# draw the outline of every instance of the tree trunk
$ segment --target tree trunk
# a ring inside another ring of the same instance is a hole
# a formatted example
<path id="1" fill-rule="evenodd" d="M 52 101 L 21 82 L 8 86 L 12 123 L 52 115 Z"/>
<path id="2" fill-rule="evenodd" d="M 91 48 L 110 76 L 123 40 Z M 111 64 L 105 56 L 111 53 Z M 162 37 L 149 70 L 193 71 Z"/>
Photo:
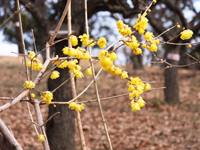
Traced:
<path id="1" fill-rule="evenodd" d="M 168 68 L 170 69 L 165 69 L 164 75 L 165 77 L 165 85 L 166 89 L 164 91 L 165 96 L 165 100 L 168 104 L 172 105 L 176 105 L 179 104 L 179 85 L 178 72 L 178 68 Z M 171 63 L 172 64 L 177 65 L 179 60 L 178 60 L 177 56 L 179 55 L 179 51 L 180 47 L 179 46 L 167 45 L 166 48 L 167 46 L 166 54 L 167 58 L 167 62 Z M 177 55 L 174 55 L 175 54 Z"/>
<path id="2" fill-rule="evenodd" d="M 49 105 L 49 117 L 53 115 L 53 114 L 57 112 L 61 112 L 60 114 L 53 117 L 47 124 L 47 135 L 49 142 L 51 150 L 75 150 L 74 130 L 75 124 L 74 119 L 75 115 L 74 111 L 69 109 L 67 105 L 58 105 L 55 107 L 51 105 Z M 62 101 L 60 102 L 68 101 L 72 99 L 71 88 L 70 82 L 68 82 L 65 84 L 54 93 L 54 97 L 53 101 Z M 58 70 L 60 73 L 60 78 L 56 79 L 53 80 L 49 78 L 48 83 L 48 88 L 51 92 L 53 90 L 67 79 L 70 78 L 69 69 L 59 69 L 59 68 L 55 70 Z M 64 41 L 57 44 L 56 45 L 56 54 L 60 55 L 62 52 L 63 47 L 67 45 L 67 41 Z"/>
<path id="3" fill-rule="evenodd" d="M 57 115 L 50 120 L 47 124 L 47 135 L 49 142 L 51 150 L 75 150 L 75 142 L 74 138 L 75 130 L 75 114 L 74 110 L 70 110 L 67 105 L 58 105 L 54 108 L 51 104 L 49 107 L 49 117 L 55 113 L 58 112 L 62 113 L 58 115 Z M 83 34 L 84 26 L 84 1 L 74 0 L 72 2 L 72 30 L 74 30 L 76 35 L 78 35 Z M 65 84 L 54 93 L 54 97 L 53 101 L 68 101 L 72 99 L 72 95 L 70 81 L 69 81 Z M 48 88 L 50 91 L 54 89 L 64 81 L 70 77 L 69 71 L 68 67 L 67 69 L 57 69 L 60 73 L 60 77 L 57 79 L 53 80 L 49 79 L 48 82 Z M 66 40 L 55 45 L 55 49 L 56 49 L 55 53 L 60 56 L 64 54 L 62 54 L 62 49 L 69 44 L 67 42 Z M 65 4 L 66 6 L 67 0 L 66 3 L 63 3 L 63 8 L 60 9 L 64 9 Z M 66 24 L 66 19 L 65 22 Z"/>

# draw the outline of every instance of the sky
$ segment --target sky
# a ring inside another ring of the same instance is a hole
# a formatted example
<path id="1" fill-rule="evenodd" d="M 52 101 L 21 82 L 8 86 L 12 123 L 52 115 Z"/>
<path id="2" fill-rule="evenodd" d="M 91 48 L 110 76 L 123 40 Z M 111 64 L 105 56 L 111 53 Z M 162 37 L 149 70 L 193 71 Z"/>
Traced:
<path id="1" fill-rule="evenodd" d="M 17 56 L 17 55 L 12 53 L 12 52 L 16 52 L 17 54 L 18 50 L 17 44 L 13 44 L 4 40 L 5 36 L 4 38 L 2 31 L 0 31 L 0 56 Z"/>

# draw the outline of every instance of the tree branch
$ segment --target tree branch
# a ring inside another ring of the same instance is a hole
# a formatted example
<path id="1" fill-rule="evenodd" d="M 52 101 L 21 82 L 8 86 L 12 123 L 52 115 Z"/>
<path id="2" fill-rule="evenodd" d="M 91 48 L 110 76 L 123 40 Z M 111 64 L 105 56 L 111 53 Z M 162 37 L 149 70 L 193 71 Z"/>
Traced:
<path id="1" fill-rule="evenodd" d="M 10 145 L 16 150 L 24 150 L 22 148 L 17 141 L 13 135 L 1 119 L 0 120 L 0 132 L 1 132 L 3 136 Z"/>

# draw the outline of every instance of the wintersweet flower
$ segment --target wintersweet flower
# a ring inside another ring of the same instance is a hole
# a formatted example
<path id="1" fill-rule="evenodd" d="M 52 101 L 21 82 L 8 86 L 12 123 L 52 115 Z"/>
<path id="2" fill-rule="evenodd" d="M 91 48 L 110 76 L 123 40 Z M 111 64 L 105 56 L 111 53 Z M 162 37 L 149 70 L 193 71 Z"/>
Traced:
<path id="1" fill-rule="evenodd" d="M 57 71 L 53 71 L 50 77 L 52 79 L 57 79 L 60 75 L 61 74 Z"/>
<path id="2" fill-rule="evenodd" d="M 71 102 L 69 105 L 69 108 L 73 110 L 76 108 L 76 103 L 75 102 Z"/>
<path id="3" fill-rule="evenodd" d="M 138 103 L 136 102 L 133 101 L 135 100 L 131 101 L 131 105 L 132 111 L 136 111 L 135 112 L 141 109 L 140 108 L 140 107 Z"/>
<path id="4" fill-rule="evenodd" d="M 124 70 L 121 74 L 121 78 L 124 79 L 128 77 L 128 73 L 125 71 Z"/>
<path id="5" fill-rule="evenodd" d="M 128 91 L 131 92 L 133 92 L 135 90 L 135 86 L 133 85 L 129 85 Z"/>
<path id="6" fill-rule="evenodd" d="M 144 87 L 142 86 L 137 86 L 137 90 L 139 94 L 142 94 L 143 92 Z"/>
<path id="7" fill-rule="evenodd" d="M 70 35 L 70 42 L 72 46 L 76 46 L 78 44 L 78 40 L 76 36 L 72 35 L 71 37 Z"/>
<path id="8" fill-rule="evenodd" d="M 35 52 L 31 51 L 28 51 L 29 55 L 27 56 L 31 59 L 33 59 L 34 56 L 35 58 Z"/>
<path id="9" fill-rule="evenodd" d="M 68 55 L 71 56 L 76 56 L 77 53 L 76 49 L 72 48 L 68 48 Z"/>
<path id="10" fill-rule="evenodd" d="M 115 75 L 121 75 L 122 74 L 122 70 L 120 68 L 116 68 L 114 74 Z"/>
<path id="11" fill-rule="evenodd" d="M 23 85 L 24 88 L 30 89 L 35 88 L 35 84 L 31 81 L 25 81 L 25 83 Z"/>
<path id="12" fill-rule="evenodd" d="M 43 134 L 39 134 L 38 137 L 38 142 L 42 142 L 45 141 L 45 136 Z"/>
<path id="13" fill-rule="evenodd" d="M 81 71 L 77 70 L 76 71 L 75 69 L 74 74 L 76 78 L 80 78 L 84 77 L 84 76 Z"/>
<path id="14" fill-rule="evenodd" d="M 68 66 L 68 61 L 66 60 L 58 60 L 60 61 L 56 61 L 54 64 L 58 65 L 59 64 L 58 68 L 64 69 L 65 68 Z"/>
<path id="15" fill-rule="evenodd" d="M 117 55 L 113 52 L 110 54 L 110 58 L 112 62 L 113 61 L 117 59 Z"/>
<path id="16" fill-rule="evenodd" d="M 53 94 L 49 91 L 47 91 L 43 93 L 40 93 L 41 97 L 42 100 L 46 102 L 46 104 L 50 104 L 52 99 L 53 99 Z"/>
<path id="17" fill-rule="evenodd" d="M 157 45 L 156 44 L 152 44 L 150 47 L 150 51 L 155 51 L 156 53 L 157 49 Z"/>
<path id="18" fill-rule="evenodd" d="M 86 74 L 89 75 L 87 76 L 92 75 L 92 68 L 90 66 L 86 71 Z"/>
<path id="19" fill-rule="evenodd" d="M 183 40 L 186 40 L 191 38 L 193 34 L 193 31 L 189 29 L 185 30 L 181 32 L 181 37 L 179 37 Z"/>
<path id="20" fill-rule="evenodd" d="M 144 85 L 144 90 L 147 91 L 151 89 L 151 85 L 147 83 L 147 84 Z"/>
<path id="21" fill-rule="evenodd" d="M 31 98 L 35 98 L 35 94 L 33 92 L 31 95 Z"/>
<path id="22" fill-rule="evenodd" d="M 133 53 L 136 55 L 138 55 L 142 53 L 142 52 L 141 48 L 135 48 L 137 49 L 133 50 Z"/>
<path id="23" fill-rule="evenodd" d="M 100 48 L 102 48 L 106 47 L 107 42 L 105 38 L 104 37 L 100 37 L 97 43 L 98 44 Z"/>
<path id="24" fill-rule="evenodd" d="M 83 53 L 83 55 L 82 59 L 87 60 L 89 60 L 91 57 L 89 53 L 87 52 L 85 53 Z"/>
<path id="25" fill-rule="evenodd" d="M 120 29 L 124 28 L 124 25 L 122 20 L 118 20 L 117 23 L 117 28 Z"/>
<path id="26" fill-rule="evenodd" d="M 140 93 L 136 90 L 133 90 L 132 93 L 129 94 L 131 100 L 137 98 L 138 98 L 139 94 Z"/>
<path id="27" fill-rule="evenodd" d="M 81 37 L 80 41 L 82 42 L 88 39 L 89 37 L 89 35 L 88 35 L 84 33 L 84 34 L 79 36 L 80 39 Z"/>
<path id="28" fill-rule="evenodd" d="M 138 18 L 135 20 L 136 24 L 136 25 L 132 27 L 135 28 L 137 31 L 138 29 L 139 34 L 143 34 L 146 29 L 146 28 L 148 24 L 148 20 L 145 16 L 148 14 L 146 13 L 141 16 L 141 14 L 138 14 Z"/>
<path id="29" fill-rule="evenodd" d="M 146 103 L 145 102 L 142 98 L 143 97 L 139 97 L 139 100 L 138 98 L 137 102 L 139 105 L 139 107 L 143 107 Z"/>
<path id="30" fill-rule="evenodd" d="M 148 31 L 144 34 L 144 37 L 146 41 L 151 41 L 153 38 L 153 33 Z"/>

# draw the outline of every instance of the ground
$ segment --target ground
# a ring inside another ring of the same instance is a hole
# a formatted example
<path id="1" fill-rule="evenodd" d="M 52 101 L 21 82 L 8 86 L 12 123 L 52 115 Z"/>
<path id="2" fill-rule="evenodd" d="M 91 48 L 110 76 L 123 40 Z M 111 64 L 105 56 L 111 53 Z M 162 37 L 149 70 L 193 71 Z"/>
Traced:
<path id="1" fill-rule="evenodd" d="M 129 97 L 125 96 L 108 100 L 102 101 L 103 111 L 114 150 L 119 150 L 175 150 L 199 150 L 200 134 L 200 115 L 200 72 L 183 69 L 179 69 L 179 73 L 180 105 L 173 107 L 167 105 L 164 101 L 163 89 L 158 89 L 143 93 L 142 97 L 148 103 L 139 112 L 132 112 L 131 110 Z M 34 130 L 33 125 L 29 122 L 30 118 L 28 112 L 27 105 L 24 101 L 15 105 L 11 108 L 5 111 L 0 114 L 1 119 L 5 122 L 19 142 L 25 150 L 37 150 L 42 149 L 42 144 L 37 141 L 37 136 Z M 83 128 L 87 146 L 89 150 L 103 150 L 108 149 L 108 144 L 105 133 L 98 105 L 97 103 L 86 103 L 86 107 L 81 113 Z M 8 57 L 1 57 L 0 62 L 1 71 L 0 74 L 0 97 L 11 96 L 11 95 L 16 96 L 21 89 L 25 78 L 24 67 L 22 63 L 22 58 Z M 106 72 L 102 72 L 97 80 L 100 96 L 102 98 L 127 93 L 127 80 L 120 79 L 120 76 L 113 76 Z M 134 71 L 131 66 L 126 66 L 122 69 L 129 71 L 129 76 L 135 77 L 139 76 L 144 81 L 156 81 L 150 85 L 154 88 L 164 87 L 164 79 L 163 75 L 164 69 L 157 66 L 147 67 L 139 71 Z M 94 87 L 93 85 L 77 100 L 82 101 L 96 99 Z M 85 75 L 84 79 L 78 79 L 76 86 L 77 88 L 77 93 L 80 93 L 93 78 Z M 46 120 L 48 111 L 48 106 L 41 106 L 41 110 L 45 120 Z M 42 91 L 46 90 L 46 79 L 36 87 Z M 76 129 L 76 136 L 77 150 L 81 149 L 78 131 Z M 30 105 L 33 116 L 35 121 L 34 108 Z M 0 105 L 1 105 L 7 102 L 4 100 L 0 100 Z M 13 88 L 16 81 L 17 81 L 16 85 L 13 93 Z M 81 62 L 84 67 L 87 63 Z M 99 66 L 96 67 L 96 73 L 99 69 Z M 35 77 L 36 73 L 35 71 L 33 77 Z M 37 98 L 39 98 L 39 94 L 37 94 Z"/>

